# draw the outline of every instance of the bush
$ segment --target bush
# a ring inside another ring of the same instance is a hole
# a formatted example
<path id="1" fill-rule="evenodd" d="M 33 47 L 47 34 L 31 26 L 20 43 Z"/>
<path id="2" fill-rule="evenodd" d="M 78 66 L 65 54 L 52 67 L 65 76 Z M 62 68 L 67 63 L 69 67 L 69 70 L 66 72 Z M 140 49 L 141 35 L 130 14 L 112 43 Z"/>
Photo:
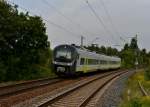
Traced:
<path id="1" fill-rule="evenodd" d="M 46 27 L 41 17 L 35 16 L 31 16 L 27 13 L 19 12 L 17 6 L 12 6 L 6 2 L 8 1 L 6 0 L 0 0 L 0 81 L 9 81 L 16 80 L 31 79 L 43 77 L 48 73 L 45 69 L 38 69 L 40 68 L 34 65 L 39 65 L 44 67 L 50 70 L 51 69 L 47 66 L 50 64 L 51 59 L 51 55 L 50 44 L 48 40 L 48 36 L 46 34 Z"/>
<path id="2" fill-rule="evenodd" d="M 148 67 L 145 71 L 145 78 L 146 80 L 150 80 L 150 67 Z"/>
<path id="3" fill-rule="evenodd" d="M 1 61 L 0 64 L 0 82 L 3 81 L 7 80 L 6 79 L 7 67 L 5 66 L 4 65 Z"/>
<path id="4" fill-rule="evenodd" d="M 149 107 L 150 103 L 150 97 L 142 97 L 140 98 L 134 98 L 120 106 L 121 107 Z"/>
<path id="5" fill-rule="evenodd" d="M 133 99 L 130 101 L 131 107 L 142 107 L 142 103 L 141 103 L 140 99 L 136 98 L 134 99 Z"/>

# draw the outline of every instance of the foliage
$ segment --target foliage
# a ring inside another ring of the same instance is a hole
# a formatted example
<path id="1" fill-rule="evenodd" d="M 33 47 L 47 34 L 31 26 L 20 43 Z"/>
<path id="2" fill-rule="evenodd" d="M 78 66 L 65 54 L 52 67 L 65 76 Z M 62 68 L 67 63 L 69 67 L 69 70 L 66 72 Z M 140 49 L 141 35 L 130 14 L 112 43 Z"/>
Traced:
<path id="1" fill-rule="evenodd" d="M 150 86 L 150 81 L 145 79 L 144 70 L 142 70 L 138 72 L 137 73 L 130 77 L 127 83 L 127 86 L 123 94 L 123 99 L 120 105 L 120 107 L 149 107 L 150 103 L 150 99 L 149 95 L 148 97 L 143 96 L 139 87 L 138 81 L 140 81 L 142 85 L 147 92 L 149 92 Z M 129 92 L 130 89 L 130 94 Z"/>
<path id="2" fill-rule="evenodd" d="M 130 50 L 125 50 L 121 52 L 122 66 L 127 68 L 131 68 L 134 67 L 135 60 L 134 51 Z"/>
<path id="3" fill-rule="evenodd" d="M 119 55 L 119 51 L 115 48 L 107 47 L 102 46 L 100 47 L 93 45 L 90 46 L 84 47 L 92 51 L 95 51 L 96 53 L 105 54 L 111 56 L 118 56 Z"/>
<path id="4" fill-rule="evenodd" d="M 150 65 L 145 71 L 145 76 L 146 80 L 150 80 Z"/>
<path id="5" fill-rule="evenodd" d="M 134 36 L 131 40 L 131 43 L 129 48 L 133 49 L 134 50 L 138 49 L 138 46 L 137 41 L 135 37 Z"/>
<path id="6" fill-rule="evenodd" d="M 135 98 L 129 101 L 124 104 L 121 105 L 121 107 L 149 107 L 150 103 L 150 97 L 142 97 L 140 98 Z"/>
<path id="7" fill-rule="evenodd" d="M 12 6 L 8 4 L 4 1 L 0 1 L 0 81 L 17 80 L 24 79 L 29 78 L 27 79 L 39 77 L 42 71 L 36 68 L 35 66 L 36 64 L 49 67 L 51 56 L 51 52 L 49 48 L 48 36 L 46 34 L 46 28 L 44 23 L 43 23 L 41 18 L 37 16 L 31 16 L 27 13 L 19 13 L 17 9 L 17 6 Z"/>
<path id="8" fill-rule="evenodd" d="M 136 38 L 132 38 L 131 41 L 131 43 L 129 44 L 125 44 L 124 49 L 122 49 L 120 53 L 122 54 L 120 56 L 122 60 L 122 66 L 126 68 L 131 68 L 132 66 L 132 69 L 135 65 L 136 59 L 138 56 L 138 54 L 136 54 L 140 51 L 139 50 Z M 138 61 L 139 63 L 139 60 Z"/>

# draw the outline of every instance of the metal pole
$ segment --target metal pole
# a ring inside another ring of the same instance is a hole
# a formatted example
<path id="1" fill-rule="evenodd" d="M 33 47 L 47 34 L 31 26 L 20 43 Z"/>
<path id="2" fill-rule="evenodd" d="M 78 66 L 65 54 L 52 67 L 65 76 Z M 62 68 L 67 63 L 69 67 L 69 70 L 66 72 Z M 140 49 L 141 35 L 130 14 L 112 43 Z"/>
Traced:
<path id="1" fill-rule="evenodd" d="M 81 47 L 83 47 L 83 41 L 84 37 L 82 35 L 81 37 Z"/>
<path id="2" fill-rule="evenodd" d="M 136 68 L 136 73 L 138 69 L 138 48 L 137 46 L 135 50 L 136 56 L 136 60 L 135 64 Z M 135 37 L 136 43 L 137 45 L 138 38 L 137 37 L 137 33 Z"/>

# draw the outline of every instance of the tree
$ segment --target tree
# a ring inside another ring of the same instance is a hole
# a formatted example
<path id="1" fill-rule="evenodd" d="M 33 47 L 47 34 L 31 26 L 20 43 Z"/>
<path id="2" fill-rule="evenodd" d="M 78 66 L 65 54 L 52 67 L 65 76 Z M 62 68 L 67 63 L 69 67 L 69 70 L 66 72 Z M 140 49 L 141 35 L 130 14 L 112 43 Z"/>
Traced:
<path id="1" fill-rule="evenodd" d="M 12 6 L 7 3 L 3 1 L 0 1 L 0 57 L 0 72 L 6 72 L 4 73 L 3 73 L 6 80 L 11 79 L 13 80 L 23 78 L 24 75 L 29 75 L 33 73 L 37 74 L 35 73 L 39 71 L 35 71 L 33 66 L 31 65 L 40 64 L 41 62 L 40 57 L 41 57 L 49 50 L 49 46 L 48 37 L 46 34 L 46 28 L 44 23 L 43 23 L 41 18 L 37 16 L 31 16 L 30 17 L 28 13 L 19 13 L 17 9 L 17 6 Z M 4 67 L 5 69 L 1 68 Z"/>
<path id="2" fill-rule="evenodd" d="M 134 67 L 135 62 L 135 58 L 134 51 L 130 50 L 124 50 L 123 52 L 122 50 L 121 56 L 122 62 L 122 66 L 126 68 L 129 68 Z"/>
<path id="3" fill-rule="evenodd" d="M 124 50 L 128 50 L 129 48 L 129 44 L 127 42 L 124 47 Z"/>
<path id="4" fill-rule="evenodd" d="M 137 41 L 135 37 L 131 39 L 131 41 L 130 48 L 136 50 L 134 49 L 138 49 Z"/>
<path id="5" fill-rule="evenodd" d="M 106 50 L 105 46 L 101 46 L 100 48 L 100 52 L 104 54 L 108 53 L 106 51 Z"/>

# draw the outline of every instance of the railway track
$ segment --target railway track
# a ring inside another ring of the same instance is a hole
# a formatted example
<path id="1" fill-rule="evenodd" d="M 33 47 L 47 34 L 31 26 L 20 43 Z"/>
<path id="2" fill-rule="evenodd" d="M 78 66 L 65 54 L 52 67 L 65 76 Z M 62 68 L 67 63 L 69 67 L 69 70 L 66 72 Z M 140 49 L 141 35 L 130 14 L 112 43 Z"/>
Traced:
<path id="1" fill-rule="evenodd" d="M 39 96 L 48 92 L 50 92 L 56 89 L 58 89 L 65 86 L 73 83 L 79 81 L 85 77 L 80 77 L 82 78 L 74 79 L 61 79 L 55 78 L 57 79 L 51 79 L 39 80 L 31 81 L 23 83 L 1 87 L 0 88 L 0 107 L 7 107 L 17 104 L 21 102 L 23 102 L 29 99 L 31 99 L 35 97 Z"/>
<path id="2" fill-rule="evenodd" d="M 51 92 L 43 97 L 39 97 L 39 100 L 38 98 L 28 102 L 24 102 L 18 105 L 14 106 L 15 107 L 35 107 L 70 107 L 83 107 L 88 105 L 89 106 L 94 105 L 92 99 L 94 99 L 95 95 L 100 92 L 102 95 L 102 91 L 103 93 L 105 88 L 106 90 L 106 86 L 119 76 L 127 72 L 128 71 L 120 72 L 116 71 L 118 72 L 109 72 L 102 74 L 91 77 L 87 77 L 87 78 L 72 84 L 71 84 L 72 86 L 65 88 L 61 90 L 57 90 L 57 89 L 52 92 Z"/>
<path id="3" fill-rule="evenodd" d="M 49 101 L 37 106 L 42 107 L 68 107 L 66 106 L 71 107 L 85 107 L 87 105 L 91 98 L 93 98 L 96 94 L 97 93 L 107 84 L 115 78 L 116 78 L 123 73 L 117 73 L 115 74 L 107 75 L 100 77 L 99 77 L 95 79 L 79 85 L 59 95 L 54 98 L 49 100 Z"/>
<path id="4" fill-rule="evenodd" d="M 121 75 L 120 70 L 119 71 L 115 71 L 103 73 L 97 75 L 89 76 L 82 77 L 74 79 L 57 79 L 59 78 L 53 79 L 38 80 L 12 85 L 7 86 L 3 87 L 0 87 L 0 107 L 8 107 L 14 105 L 14 107 L 35 107 L 39 106 L 44 107 L 53 104 L 53 106 L 57 105 L 59 101 L 66 102 L 61 99 L 67 98 L 64 96 L 70 96 L 71 93 L 74 96 L 73 92 L 79 91 L 76 93 L 80 93 L 79 96 L 74 97 L 75 98 L 80 98 L 80 96 L 84 96 L 86 95 L 81 95 L 85 93 L 83 92 L 87 89 L 91 90 L 92 88 L 93 87 L 97 86 L 93 91 L 95 92 L 88 92 L 89 96 L 87 98 L 87 96 L 83 98 L 84 102 L 86 102 L 90 99 L 106 84 L 113 79 L 112 75 Z M 106 83 L 105 77 L 107 80 L 109 76 L 109 79 Z M 29 103 L 25 103 L 29 101 L 27 100 L 31 100 L 31 102 Z M 86 104 L 87 103 L 84 103 L 80 105 L 82 106 Z M 74 100 L 71 98 L 68 98 L 73 100 L 71 101 L 76 101 L 76 99 Z M 83 91 L 79 90 L 82 89 Z M 68 102 L 67 102 L 68 104 L 70 103 Z M 99 87 L 98 89 L 96 88 Z M 90 94 L 93 93 L 92 95 Z M 64 103 L 59 103 L 62 104 Z M 47 94 L 47 98 L 46 96 Z"/>
<path id="5" fill-rule="evenodd" d="M 12 85 L 11 85 L 0 87 L 0 98 L 8 97 L 13 95 L 21 93 L 29 90 L 38 88 L 44 86 L 49 85 L 62 81 L 62 79 L 54 78 L 55 79 L 45 78 L 47 79 L 42 79 L 30 81 L 25 82 Z"/>

